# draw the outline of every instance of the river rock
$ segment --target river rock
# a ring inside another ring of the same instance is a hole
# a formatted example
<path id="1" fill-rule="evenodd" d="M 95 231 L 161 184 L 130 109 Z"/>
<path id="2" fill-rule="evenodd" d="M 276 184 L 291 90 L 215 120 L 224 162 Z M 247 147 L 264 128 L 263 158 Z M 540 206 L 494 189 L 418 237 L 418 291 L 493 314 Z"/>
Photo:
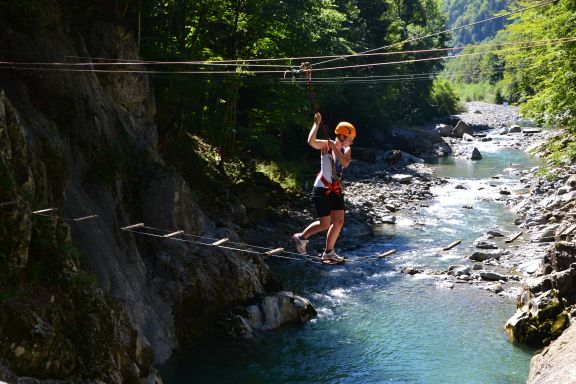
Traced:
<path id="1" fill-rule="evenodd" d="M 467 133 L 464 133 L 462 137 L 463 140 L 466 141 L 470 142 L 474 141 L 474 137 L 471 135 Z"/>
<path id="2" fill-rule="evenodd" d="M 502 292 L 504 289 L 503 285 L 500 283 L 495 283 L 487 286 L 486 289 L 487 290 L 491 292 L 498 293 Z"/>
<path id="3" fill-rule="evenodd" d="M 571 303 L 575 301 L 572 295 L 576 288 L 576 264 L 572 264 L 571 268 L 560 272 L 553 272 L 547 275 L 542 276 L 537 279 L 531 280 L 530 279 L 528 287 L 531 293 L 536 294 L 553 289 L 557 292 L 560 297 L 568 298 Z"/>
<path id="4" fill-rule="evenodd" d="M 482 279 L 482 280 L 491 281 L 499 281 L 503 280 L 506 281 L 507 277 L 503 275 L 494 272 L 488 271 L 481 271 L 479 274 Z"/>
<path id="5" fill-rule="evenodd" d="M 550 265 L 554 271 L 562 271 L 571 268 L 571 264 L 576 263 L 576 243 L 572 242 L 564 241 L 557 241 L 553 249 L 549 249 L 548 258 L 550 262 Z"/>
<path id="6" fill-rule="evenodd" d="M 522 130 L 524 134 L 536 134 L 541 133 L 541 130 L 537 128 L 523 128 L 523 130 Z"/>
<path id="7" fill-rule="evenodd" d="M 472 160 L 478 160 L 482 159 L 482 156 L 479 150 L 475 147 L 474 147 L 471 154 L 469 158 Z"/>
<path id="8" fill-rule="evenodd" d="M 391 224 L 395 224 L 396 222 L 396 217 L 394 216 L 385 216 L 380 219 L 383 222 L 381 223 Z"/>
<path id="9" fill-rule="evenodd" d="M 509 127 L 511 128 L 508 129 L 508 133 L 518 133 L 522 132 L 522 127 L 518 125 L 515 124 Z"/>
<path id="10" fill-rule="evenodd" d="M 391 176 L 391 179 L 396 182 L 403 184 L 408 184 L 412 182 L 413 177 L 412 175 L 404 174 L 395 174 Z"/>
<path id="11" fill-rule="evenodd" d="M 454 129 L 450 134 L 454 137 L 462 138 L 464 134 L 473 135 L 473 131 L 471 127 L 463 121 L 459 121 Z"/>
<path id="12" fill-rule="evenodd" d="M 498 246 L 493 242 L 484 239 L 480 239 L 478 240 L 477 240 L 473 243 L 476 248 L 483 249 L 498 249 Z"/>
<path id="13" fill-rule="evenodd" d="M 271 295 L 267 296 L 258 304 L 252 305 L 246 308 L 245 313 L 237 318 L 241 329 L 240 335 L 245 338 L 251 338 L 255 331 L 268 331 L 276 329 L 286 324 L 295 323 L 303 323 L 308 321 L 318 314 L 310 302 L 305 298 L 298 296 L 291 292 L 284 291 Z"/>
<path id="14" fill-rule="evenodd" d="M 451 134 L 454 129 L 454 127 L 450 125 L 444 124 L 437 124 L 436 127 L 436 133 L 437 131 L 439 135 L 443 137 L 447 137 L 451 135 Z"/>
<path id="15" fill-rule="evenodd" d="M 555 240 L 555 232 L 559 225 L 560 224 L 550 224 L 552 225 L 543 226 L 536 230 L 531 237 L 530 242 L 550 242 Z"/>
<path id="16" fill-rule="evenodd" d="M 547 345 L 552 340 L 558 337 L 569 324 L 569 319 L 568 314 L 564 311 L 556 290 L 549 290 L 531 299 L 523 308 L 519 308 L 513 317 L 508 320 L 505 327 L 507 333 L 511 341 L 518 342 L 522 342 L 534 345 Z"/>
<path id="17" fill-rule="evenodd" d="M 451 270 L 449 267 L 449 273 L 454 276 L 457 277 L 467 275 L 465 276 L 469 276 L 470 274 L 470 267 L 468 266 L 455 266 L 450 268 L 452 268 Z"/>
<path id="18" fill-rule="evenodd" d="M 477 251 L 472 254 L 469 258 L 470 260 L 477 261 L 483 261 L 491 259 L 494 259 L 499 260 L 503 253 L 503 251 L 498 250 L 500 251 Z"/>
<path id="19" fill-rule="evenodd" d="M 419 274 L 423 272 L 423 270 L 413 267 L 409 267 L 411 266 L 402 268 L 401 272 L 405 274 L 412 275 Z"/>

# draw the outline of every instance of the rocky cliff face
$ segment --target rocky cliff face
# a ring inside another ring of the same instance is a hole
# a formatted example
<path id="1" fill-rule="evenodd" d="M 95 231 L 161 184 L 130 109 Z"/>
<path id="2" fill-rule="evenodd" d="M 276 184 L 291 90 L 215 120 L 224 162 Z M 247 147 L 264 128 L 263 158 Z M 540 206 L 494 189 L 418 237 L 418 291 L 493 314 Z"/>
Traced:
<path id="1" fill-rule="evenodd" d="M 0 74 L 0 252 L 2 282 L 0 286 L 0 363 L 13 371 L 3 375 L 34 375 L 40 378 L 68 378 L 99 379 L 109 383 L 132 382 L 154 376 L 151 363 L 165 360 L 181 340 L 191 341 L 200 336 L 222 311 L 263 293 L 268 270 L 260 260 L 235 253 L 195 247 L 184 243 L 138 236 L 119 230 L 123 226 L 141 221 L 153 227 L 219 237 L 235 237 L 233 231 L 205 216 L 194 200 L 188 182 L 164 164 L 156 148 L 157 139 L 153 91 L 147 76 L 136 73 L 95 73 L 90 66 L 71 66 L 64 70 L 1 69 Z M 0 46 L 5 60 L 21 62 L 89 62 L 91 57 L 138 59 L 132 35 L 117 24 L 71 14 L 57 1 L 43 1 L 38 12 L 19 19 L 1 18 Z M 31 212 L 43 208 L 58 208 L 45 217 L 36 215 Z M 79 221 L 68 220 L 92 215 L 97 217 Z M 7 310 L 19 315 L 9 316 Z"/>

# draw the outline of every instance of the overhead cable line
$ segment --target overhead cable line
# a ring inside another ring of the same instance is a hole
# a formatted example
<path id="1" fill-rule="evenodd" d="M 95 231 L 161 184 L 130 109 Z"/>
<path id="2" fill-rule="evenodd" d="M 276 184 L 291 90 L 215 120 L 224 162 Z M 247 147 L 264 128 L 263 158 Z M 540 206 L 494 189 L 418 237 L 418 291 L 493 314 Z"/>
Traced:
<path id="1" fill-rule="evenodd" d="M 97 58 L 97 60 L 113 60 L 108 62 L 66 62 L 62 61 L 56 62 L 36 62 L 28 61 L 24 62 L 0 60 L 0 65 L 27 66 L 52 66 L 71 67 L 134 66 L 179 65 L 216 66 L 234 66 L 242 68 L 249 67 L 294 68 L 293 65 L 250 64 L 246 64 L 250 61 L 302 60 L 308 60 L 327 57 L 341 57 L 339 56 L 307 56 L 309 57 L 291 58 L 281 58 L 259 59 L 240 61 L 236 63 L 231 60 L 227 63 L 223 61 L 214 62 L 210 61 L 156 61 L 134 60 L 110 59 Z M 460 51 L 472 48 L 482 48 L 529 44 L 560 42 L 573 39 L 575 37 L 565 37 L 563 38 L 536 40 L 520 41 L 485 44 L 473 44 L 457 47 L 434 48 L 414 50 L 403 50 L 397 51 L 362 54 L 361 57 L 392 56 L 406 54 L 416 54 L 451 51 Z M 93 60 L 96 58 L 85 58 L 89 60 Z M 237 73 L 234 71 L 226 71 L 232 73 Z"/>
<path id="2" fill-rule="evenodd" d="M 74 72 L 113 73 L 156 74 L 186 74 L 195 75 L 199 74 L 210 75 L 230 74 L 239 75 L 276 74 L 285 74 L 286 71 L 269 70 L 255 71 L 244 70 L 236 71 L 170 71 L 148 70 L 127 70 L 105 69 L 86 69 L 64 68 L 37 68 L 33 67 L 3 66 L 0 65 L 0 69 L 23 70 Z M 387 62 L 382 62 L 363 64 L 358 64 L 343 66 L 320 68 L 314 69 L 315 72 L 320 72 L 360 68 L 368 68 L 389 65 L 405 64 L 410 63 L 430 61 L 437 61 L 447 59 L 456 59 L 461 57 L 481 55 L 493 53 L 505 52 L 518 49 L 528 49 L 537 47 L 550 43 L 549 39 L 538 43 L 532 43 L 532 45 L 515 47 L 470 53 L 464 53 L 457 55 L 452 55 L 426 58 L 402 60 Z M 568 43 L 576 41 L 576 37 L 569 37 L 553 43 L 558 44 Z"/>
<path id="3" fill-rule="evenodd" d="M 549 4 L 558 0 L 549 0 L 527 7 L 522 8 L 499 15 L 486 19 L 460 26 L 451 28 L 446 30 L 430 34 L 424 36 L 407 39 L 396 43 L 350 55 L 343 55 L 337 58 L 314 63 L 310 63 L 314 66 L 320 65 L 339 60 L 366 55 L 366 54 L 403 44 L 417 41 L 451 32 L 471 26 L 505 17 L 531 9 Z"/>

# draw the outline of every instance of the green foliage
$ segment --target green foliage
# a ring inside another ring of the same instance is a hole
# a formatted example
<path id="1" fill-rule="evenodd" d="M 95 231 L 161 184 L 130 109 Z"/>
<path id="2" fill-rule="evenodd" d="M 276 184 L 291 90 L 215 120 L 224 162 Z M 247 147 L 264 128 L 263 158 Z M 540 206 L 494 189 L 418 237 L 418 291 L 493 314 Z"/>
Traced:
<path id="1" fill-rule="evenodd" d="M 497 95 L 498 89 L 488 83 L 484 82 L 482 83 L 460 83 L 454 84 L 455 92 L 461 102 L 482 101 L 492 103 L 497 103 Z M 502 98 L 500 95 L 500 101 Z"/>
<path id="2" fill-rule="evenodd" d="M 266 175 L 271 180 L 281 185 L 283 189 L 295 192 L 300 191 L 306 180 L 308 180 L 313 171 L 309 169 L 306 165 L 301 162 L 265 162 L 257 164 L 256 170 Z"/>
<path id="3" fill-rule="evenodd" d="M 452 82 L 469 84 L 476 83 L 487 83 L 494 85 L 503 78 L 504 62 L 501 56 L 497 54 L 499 50 L 505 49 L 495 40 L 493 40 L 481 46 L 482 47 L 467 48 L 458 53 L 457 58 L 449 60 L 443 72 L 443 76 L 451 80 Z M 486 53 L 493 51 L 497 53 Z"/>
<path id="4" fill-rule="evenodd" d="M 552 140 L 547 149 L 552 164 L 566 164 L 576 158 L 576 147 L 574 143 L 576 128 L 576 89 L 574 80 L 576 76 L 576 44 L 570 42 L 560 44 L 546 43 L 527 49 L 508 50 L 502 54 L 506 64 L 506 71 L 500 84 L 503 96 L 509 100 L 522 103 L 520 110 L 525 116 L 534 118 L 541 124 L 551 124 L 564 127 L 566 134 Z M 571 0 L 560 0 L 552 4 L 531 9 L 513 16 L 514 23 L 500 33 L 500 38 L 510 41 L 544 40 L 574 37 L 574 26 L 576 22 L 576 3 Z M 522 1 L 517 6 L 526 6 L 533 3 Z"/>
<path id="5" fill-rule="evenodd" d="M 298 0 L 290 1 L 262 0 L 219 0 L 199 2 L 180 0 L 155 1 L 142 0 L 142 56 L 152 60 L 214 60 L 248 58 L 293 57 L 345 54 L 391 45 L 390 50 L 443 47 L 449 37 L 442 35 L 408 44 L 392 45 L 408 39 L 444 29 L 445 19 L 435 0 Z M 203 76 L 163 75 L 154 78 L 158 110 L 157 118 L 161 149 L 173 148 L 171 143 L 187 134 L 197 135 L 218 149 L 223 160 L 239 155 L 274 161 L 299 158 L 306 149 L 305 140 L 312 118 L 309 92 L 304 83 L 294 84 L 279 83 L 282 73 L 265 76 L 253 74 L 244 67 L 237 69 L 236 74 Z M 340 120 L 352 121 L 362 128 L 376 127 L 380 129 L 395 121 L 423 121 L 435 114 L 435 108 L 429 104 L 432 81 L 374 83 L 369 85 L 325 84 L 316 81 L 323 77 L 389 75 L 434 72 L 442 68 L 442 62 L 432 61 L 409 64 L 380 66 L 349 71 L 314 72 L 314 91 L 328 130 Z M 325 67 L 353 64 L 359 60 L 340 60 L 320 66 Z M 383 61 L 382 57 L 364 57 L 361 63 L 375 63 Z M 302 59 L 276 63 L 298 68 Z M 415 54 L 402 54 L 394 59 L 405 60 L 420 57 Z M 198 67 L 174 66 L 163 69 L 193 70 Z M 222 70 L 232 70 L 234 67 L 215 67 Z"/>
<path id="6" fill-rule="evenodd" d="M 444 10 L 448 13 L 448 25 L 451 29 L 493 17 L 508 6 L 509 1 L 505 0 L 442 0 Z M 477 43 L 494 37 L 498 31 L 502 29 L 507 22 L 506 18 L 495 19 L 495 20 L 460 29 L 452 32 L 452 45 L 459 46 Z"/>
<path id="7" fill-rule="evenodd" d="M 542 44 L 533 48 L 506 52 L 504 56 L 507 66 L 503 82 L 503 90 L 508 98 L 519 101 L 527 101 L 520 109 L 525 114 L 535 118 L 541 123 L 554 123 L 567 126 L 574 126 L 576 119 L 574 112 L 576 107 L 576 89 L 573 85 L 576 71 L 576 46 L 573 42 L 562 44 Z M 502 38 L 512 41 L 567 38 L 574 35 L 574 24 L 576 20 L 576 4 L 569 0 L 561 0 L 554 4 L 536 8 L 518 14 L 513 18 L 516 22 L 512 24 L 501 33 Z M 520 7 L 531 3 L 520 2 Z"/>
<path id="8" fill-rule="evenodd" d="M 459 101 L 453 88 L 447 80 L 439 78 L 434 81 L 431 92 L 431 104 L 436 110 L 437 115 L 444 116 L 457 113 L 463 109 L 459 104 Z"/>

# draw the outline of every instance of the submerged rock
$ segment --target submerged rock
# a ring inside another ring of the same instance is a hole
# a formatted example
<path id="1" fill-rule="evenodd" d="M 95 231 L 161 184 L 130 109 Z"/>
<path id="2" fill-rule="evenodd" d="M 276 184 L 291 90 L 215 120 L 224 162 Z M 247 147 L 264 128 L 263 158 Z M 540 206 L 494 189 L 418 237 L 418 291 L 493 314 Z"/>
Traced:
<path id="1" fill-rule="evenodd" d="M 482 156 L 479 150 L 475 147 L 474 147 L 471 154 L 469 158 L 472 160 L 481 160 L 482 158 Z"/>
<path id="2" fill-rule="evenodd" d="M 264 297 L 260 303 L 252 305 L 246 308 L 243 313 L 235 317 L 236 323 L 231 322 L 225 326 L 229 327 L 228 333 L 234 336 L 248 339 L 254 337 L 255 333 L 265 331 L 275 330 L 286 324 L 301 324 L 306 322 L 317 316 L 317 312 L 311 303 L 306 299 L 291 292 L 283 291 Z"/>

